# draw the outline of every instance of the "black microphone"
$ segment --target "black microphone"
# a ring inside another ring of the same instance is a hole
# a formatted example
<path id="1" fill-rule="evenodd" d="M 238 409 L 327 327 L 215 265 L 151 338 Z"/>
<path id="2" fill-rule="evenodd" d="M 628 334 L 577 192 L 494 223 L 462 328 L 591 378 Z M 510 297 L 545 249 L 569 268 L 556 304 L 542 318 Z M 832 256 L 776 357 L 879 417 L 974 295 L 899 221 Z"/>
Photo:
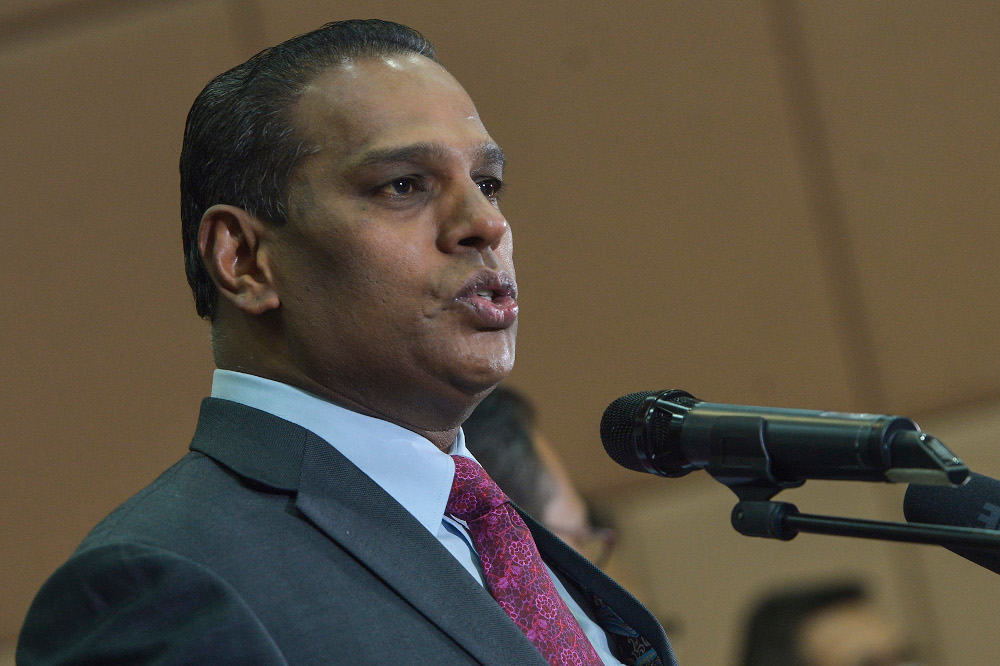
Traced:
<path id="1" fill-rule="evenodd" d="M 681 390 L 639 392 L 616 399 L 606 410 L 601 421 L 601 438 L 609 457 L 629 469 L 673 478 L 702 468 L 727 485 L 758 484 L 791 487 L 812 479 L 903 482 L 936 485 L 956 485 L 965 481 L 970 472 L 963 462 L 934 437 L 921 431 L 911 419 L 896 416 L 726 405 L 704 402 Z"/>
<path id="2" fill-rule="evenodd" d="M 995 530 L 1000 529 L 1000 481 L 972 472 L 969 481 L 958 488 L 909 486 L 904 497 L 904 517 L 910 522 Z M 995 548 L 990 550 L 948 546 L 950 550 L 996 573 L 1000 573 L 1000 552 Z"/>

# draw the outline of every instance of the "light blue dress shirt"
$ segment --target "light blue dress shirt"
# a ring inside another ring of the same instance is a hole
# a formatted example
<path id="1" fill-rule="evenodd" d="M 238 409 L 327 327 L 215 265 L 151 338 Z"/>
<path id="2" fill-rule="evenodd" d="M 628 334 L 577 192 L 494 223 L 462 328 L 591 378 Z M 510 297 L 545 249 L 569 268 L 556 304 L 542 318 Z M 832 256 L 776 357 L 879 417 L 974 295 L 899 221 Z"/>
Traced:
<path id="1" fill-rule="evenodd" d="M 451 553 L 480 585 L 484 584 L 480 562 L 463 523 L 444 514 L 454 475 L 454 461 L 427 439 L 400 426 L 346 409 L 298 388 L 256 376 L 225 370 L 214 370 L 212 397 L 233 401 L 264 411 L 308 429 L 329 443 L 397 501 Z M 549 568 L 553 583 L 606 665 L 621 665 L 612 655 L 604 631 L 587 616 Z M 465 446 L 464 435 L 460 430 L 449 453 L 475 459 Z"/>

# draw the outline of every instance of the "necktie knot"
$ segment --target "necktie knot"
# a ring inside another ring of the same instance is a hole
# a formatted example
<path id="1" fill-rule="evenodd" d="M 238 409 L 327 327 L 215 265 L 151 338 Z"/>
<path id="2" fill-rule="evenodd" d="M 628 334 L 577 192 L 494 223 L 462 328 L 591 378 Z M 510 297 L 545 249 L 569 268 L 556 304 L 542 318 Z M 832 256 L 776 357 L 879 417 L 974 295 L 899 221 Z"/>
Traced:
<path id="1" fill-rule="evenodd" d="M 455 475 L 451 493 L 446 508 L 447 513 L 467 522 L 475 521 L 509 501 L 507 497 L 480 465 L 467 457 L 455 455 Z"/>

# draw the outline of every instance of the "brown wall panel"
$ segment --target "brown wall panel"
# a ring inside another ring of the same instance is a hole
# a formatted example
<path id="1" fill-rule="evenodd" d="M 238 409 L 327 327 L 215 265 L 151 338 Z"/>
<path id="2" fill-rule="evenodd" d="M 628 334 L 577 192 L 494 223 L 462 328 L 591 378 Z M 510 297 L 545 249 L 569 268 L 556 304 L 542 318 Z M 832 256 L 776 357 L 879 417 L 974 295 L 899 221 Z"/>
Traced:
<path id="1" fill-rule="evenodd" d="M 48 17 L 59 14 L 60 10 L 64 11 L 75 4 L 71 0 L 6 0 L 0 7 L 0 20 L 8 25 L 15 24 L 19 27 L 27 23 L 35 23 Z"/>
<path id="2" fill-rule="evenodd" d="M 6 304 L 2 333 L 4 376 L 0 396 L 5 416 L 0 456 L 3 539 L 0 543 L 1 636 L 12 638 L 35 591 L 97 520 L 185 452 L 200 399 L 208 389 L 211 369 L 207 327 L 196 318 L 183 276 L 178 214 L 177 165 L 183 122 L 190 102 L 208 78 L 234 59 L 234 45 L 226 33 L 229 20 L 223 3 L 202 3 L 163 11 L 138 12 L 88 29 L 70 26 L 6 52 L 0 62 L 0 114 L 7 120 L 0 129 L 4 183 L 0 190 L 0 207 L 6 212 L 5 236 L 14 240 L 14 249 L 0 264 Z"/>
<path id="3" fill-rule="evenodd" d="M 1000 248 L 997 220 L 1000 212 L 1000 146 L 996 131 L 1000 101 L 1000 4 L 977 2 L 920 2 L 906 3 L 853 1 L 842 3 L 803 3 L 799 10 L 829 142 L 836 186 L 842 194 L 845 220 L 863 289 L 862 307 L 871 321 L 873 350 L 885 383 L 886 410 L 929 410 L 997 396 L 1000 391 L 1000 356 L 995 353 L 1000 325 L 1000 274 L 995 260 Z"/>

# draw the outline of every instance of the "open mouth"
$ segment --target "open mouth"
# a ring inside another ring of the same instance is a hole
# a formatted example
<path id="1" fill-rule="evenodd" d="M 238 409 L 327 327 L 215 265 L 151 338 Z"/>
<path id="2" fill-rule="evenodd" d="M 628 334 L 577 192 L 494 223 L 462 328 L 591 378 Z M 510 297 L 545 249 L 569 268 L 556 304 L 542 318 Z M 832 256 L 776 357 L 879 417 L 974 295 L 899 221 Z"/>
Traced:
<path id="1" fill-rule="evenodd" d="M 487 299 L 494 303 L 498 302 L 499 300 L 511 298 L 509 290 L 480 289 L 475 291 L 474 296 L 480 298 Z"/>
<path id="2" fill-rule="evenodd" d="M 456 300 L 471 299 L 480 299 L 495 303 L 511 301 L 516 301 L 517 295 L 516 285 L 511 277 L 505 273 L 496 273 L 488 270 L 479 272 L 468 280 L 456 296 Z"/>
<path id="3" fill-rule="evenodd" d="M 505 328 L 513 324 L 516 320 L 518 308 L 517 301 L 517 289 L 513 278 L 505 273 L 498 273 L 488 270 L 483 270 L 472 276 L 459 291 L 455 298 L 456 301 L 468 304 L 477 324 L 487 328 Z"/>

